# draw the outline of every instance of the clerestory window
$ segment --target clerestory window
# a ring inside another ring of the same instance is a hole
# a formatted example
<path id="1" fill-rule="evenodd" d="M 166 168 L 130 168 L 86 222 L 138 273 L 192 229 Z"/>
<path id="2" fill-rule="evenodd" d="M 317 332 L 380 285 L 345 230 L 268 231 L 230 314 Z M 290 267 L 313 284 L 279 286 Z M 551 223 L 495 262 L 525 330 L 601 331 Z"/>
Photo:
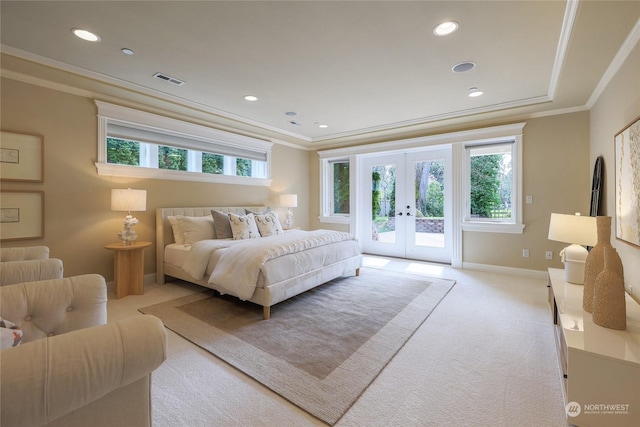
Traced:
<path id="1" fill-rule="evenodd" d="M 169 118 L 96 101 L 99 121 L 98 160 L 96 164 L 99 173 L 114 176 L 141 177 L 180 180 L 230 183 L 266 186 L 270 185 L 269 172 L 271 143 L 266 141 L 226 132 Z"/>

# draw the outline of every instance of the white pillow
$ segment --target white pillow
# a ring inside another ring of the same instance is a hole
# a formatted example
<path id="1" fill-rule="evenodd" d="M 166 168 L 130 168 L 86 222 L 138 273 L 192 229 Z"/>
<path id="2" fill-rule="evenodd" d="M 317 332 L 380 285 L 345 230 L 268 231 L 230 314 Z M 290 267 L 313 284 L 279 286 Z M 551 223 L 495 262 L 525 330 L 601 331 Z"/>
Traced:
<path id="1" fill-rule="evenodd" d="M 250 214 L 242 216 L 236 215 L 238 214 L 229 213 L 229 220 L 233 235 L 233 239 L 236 240 L 256 238 L 260 238 L 260 234 L 256 224 L 254 215 Z"/>
<path id="2" fill-rule="evenodd" d="M 279 221 L 277 214 L 273 212 L 270 212 L 263 215 L 256 215 L 255 218 L 256 223 L 261 236 L 266 237 L 276 235 L 284 234 L 283 229 Z"/>
<path id="3" fill-rule="evenodd" d="M 181 216 L 168 216 L 167 218 L 172 228 L 174 236 L 175 243 L 180 244 L 184 244 L 184 232 L 183 232 L 179 222 L 178 217 L 183 217 Z"/>
<path id="4" fill-rule="evenodd" d="M 211 239 L 215 239 L 215 233 L 213 219 L 211 215 L 199 217 L 185 217 L 187 216 L 178 217 L 178 221 L 183 232 L 184 236 L 184 245 L 189 246 L 196 242 L 203 240 Z"/>

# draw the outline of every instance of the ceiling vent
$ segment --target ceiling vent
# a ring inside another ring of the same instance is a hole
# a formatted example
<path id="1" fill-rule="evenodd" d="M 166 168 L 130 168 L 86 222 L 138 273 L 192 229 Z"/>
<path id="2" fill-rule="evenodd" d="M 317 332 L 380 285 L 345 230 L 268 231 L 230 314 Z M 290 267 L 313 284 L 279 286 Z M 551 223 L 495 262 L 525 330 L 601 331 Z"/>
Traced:
<path id="1" fill-rule="evenodd" d="M 183 86 L 186 82 L 162 73 L 156 73 L 152 76 L 178 86 Z"/>

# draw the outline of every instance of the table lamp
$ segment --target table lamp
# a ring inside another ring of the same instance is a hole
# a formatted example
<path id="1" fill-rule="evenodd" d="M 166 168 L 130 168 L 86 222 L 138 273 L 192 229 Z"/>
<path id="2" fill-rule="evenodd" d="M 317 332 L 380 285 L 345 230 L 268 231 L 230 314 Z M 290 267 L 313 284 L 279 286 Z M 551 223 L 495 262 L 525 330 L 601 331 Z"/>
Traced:
<path id="1" fill-rule="evenodd" d="M 293 225 L 292 219 L 293 215 L 291 208 L 297 207 L 297 194 L 285 194 L 280 196 L 280 206 L 287 207 L 286 218 L 284 226 L 285 229 L 291 229 Z"/>
<path id="2" fill-rule="evenodd" d="M 584 284 L 585 261 L 587 257 L 588 253 L 587 249 L 581 245 L 588 246 L 592 246 L 596 244 L 597 240 L 597 233 L 596 218 L 589 216 L 582 216 L 578 213 L 571 215 L 552 213 L 549 228 L 548 239 L 572 244 L 560 251 L 562 261 L 565 265 L 565 281 L 569 283 L 578 284 Z"/>
<path id="3" fill-rule="evenodd" d="M 124 246 L 125 245 L 130 245 L 138 238 L 133 227 L 139 221 L 131 215 L 131 211 L 146 211 L 146 190 L 138 190 L 129 188 L 127 189 L 112 189 L 111 194 L 111 211 L 126 211 L 128 213 L 124 220 L 124 230 L 120 231 L 118 235 Z"/>

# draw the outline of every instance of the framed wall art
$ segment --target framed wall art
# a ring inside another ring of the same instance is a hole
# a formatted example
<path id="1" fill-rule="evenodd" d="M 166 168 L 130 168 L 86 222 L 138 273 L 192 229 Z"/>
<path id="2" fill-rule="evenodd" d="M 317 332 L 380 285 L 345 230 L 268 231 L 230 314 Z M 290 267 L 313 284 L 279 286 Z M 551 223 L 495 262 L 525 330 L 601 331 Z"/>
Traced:
<path id="1" fill-rule="evenodd" d="M 43 154 L 44 140 L 42 136 L 1 131 L 0 136 L 0 181 L 27 182 L 44 182 L 44 169 Z"/>
<path id="2" fill-rule="evenodd" d="M 44 237 L 44 191 L 16 191 L 4 190 L 0 192 L 0 241 L 39 239 Z"/>
<path id="3" fill-rule="evenodd" d="M 615 135 L 615 221 L 616 238 L 632 245 L 640 247 L 640 117 L 637 118 Z"/>

